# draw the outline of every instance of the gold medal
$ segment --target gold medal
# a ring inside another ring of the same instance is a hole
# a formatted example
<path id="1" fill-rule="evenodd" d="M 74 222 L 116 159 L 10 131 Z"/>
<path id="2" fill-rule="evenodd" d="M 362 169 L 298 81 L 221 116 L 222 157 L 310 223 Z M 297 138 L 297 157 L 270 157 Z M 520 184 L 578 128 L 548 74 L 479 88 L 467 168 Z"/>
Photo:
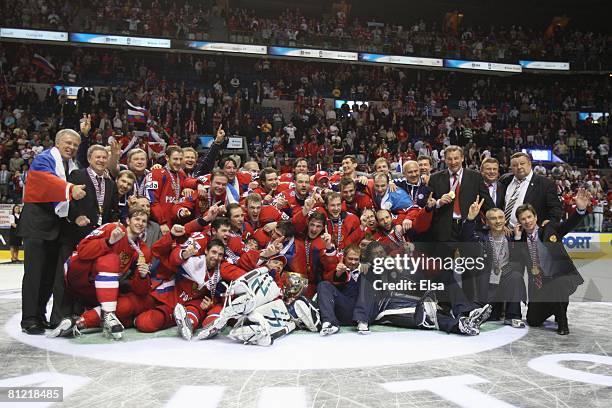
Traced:
<path id="1" fill-rule="evenodd" d="M 448 193 L 451 199 L 454 200 L 455 198 L 455 192 L 453 191 L 451 191 Z"/>
<path id="2" fill-rule="evenodd" d="M 494 271 L 494 272 L 496 275 L 500 275 L 501 273 L 501 269 L 500 267 L 496 267 Z"/>
<path id="3" fill-rule="evenodd" d="M 557 238 L 556 235 L 552 235 L 549 237 L 549 241 L 552 242 L 557 242 Z"/>
<path id="4" fill-rule="evenodd" d="M 459 249 L 460 248 L 456 248 L 453 254 L 453 258 L 455 258 L 455 259 L 460 257 L 461 255 Z"/>
<path id="5" fill-rule="evenodd" d="M 142 254 L 140 254 L 138 258 L 137 264 L 145 264 L 147 263 L 146 260 L 145 256 Z"/>
<path id="6" fill-rule="evenodd" d="M 531 273 L 535 276 L 536 276 L 540 274 L 541 272 L 540 268 L 538 267 L 540 266 L 534 266 L 533 268 L 532 266 Z"/>

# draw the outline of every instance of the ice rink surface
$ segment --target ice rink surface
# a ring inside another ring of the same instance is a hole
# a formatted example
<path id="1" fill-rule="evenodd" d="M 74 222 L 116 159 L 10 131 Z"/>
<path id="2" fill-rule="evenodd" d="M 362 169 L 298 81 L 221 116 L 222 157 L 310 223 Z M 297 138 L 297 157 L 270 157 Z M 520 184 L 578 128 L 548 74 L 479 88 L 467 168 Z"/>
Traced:
<path id="1" fill-rule="evenodd" d="M 612 408 L 612 306 L 610 278 L 611 260 L 577 260 L 586 282 L 575 295 L 576 300 L 588 299 L 592 302 L 573 301 L 568 310 L 571 335 L 557 336 L 554 321 L 541 328 L 514 329 L 486 322 L 479 337 L 465 337 L 434 332 L 375 327 L 369 336 L 360 336 L 351 328 L 345 328 L 337 335 L 324 339 L 313 333 L 297 332 L 279 340 L 269 348 L 242 345 L 220 338 L 206 342 L 184 342 L 172 328 L 151 336 L 128 330 L 123 341 L 117 342 L 104 339 L 98 332 L 75 339 L 48 339 L 43 336 L 25 336 L 19 329 L 22 265 L 0 265 L 0 387 L 52 386 L 63 387 L 63 403 L 38 403 L 31 406 L 110 407 L 383 407 L 468 407 L 472 408 L 533 407 Z M 0 402 L 0 406 L 27 407 L 26 403 Z"/>

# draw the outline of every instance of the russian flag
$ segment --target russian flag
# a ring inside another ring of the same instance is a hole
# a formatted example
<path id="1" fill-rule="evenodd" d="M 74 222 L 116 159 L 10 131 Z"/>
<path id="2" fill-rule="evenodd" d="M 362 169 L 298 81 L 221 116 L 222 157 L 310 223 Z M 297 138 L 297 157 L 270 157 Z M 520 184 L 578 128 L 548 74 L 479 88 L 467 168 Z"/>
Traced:
<path id="1" fill-rule="evenodd" d="M 28 172 L 24 189 L 24 203 L 53 203 L 55 207 L 55 213 L 62 218 L 68 215 L 68 202 L 70 199 L 70 188 L 71 184 L 66 181 L 66 176 L 61 156 L 58 149 L 55 147 L 44 151 L 35 157 Z M 68 164 L 70 171 L 76 168 L 74 163 L 71 159 Z"/>
<path id="2" fill-rule="evenodd" d="M 134 105 L 126 99 L 126 104 L 128 105 L 127 114 L 127 118 L 129 122 L 136 123 L 146 123 L 147 121 L 148 112 L 145 108 Z"/>
<path id="3" fill-rule="evenodd" d="M 36 66 L 42 70 L 48 75 L 55 75 L 56 73 L 56 69 L 54 65 L 52 64 L 46 59 L 40 55 L 36 53 L 35 53 L 32 58 L 31 63 Z"/>

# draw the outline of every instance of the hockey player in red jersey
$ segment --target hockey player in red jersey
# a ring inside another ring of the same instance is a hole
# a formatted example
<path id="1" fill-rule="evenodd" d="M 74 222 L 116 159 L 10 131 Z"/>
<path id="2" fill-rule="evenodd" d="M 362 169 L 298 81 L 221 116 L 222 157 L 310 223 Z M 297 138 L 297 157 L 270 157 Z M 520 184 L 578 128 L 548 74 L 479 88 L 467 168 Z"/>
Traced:
<path id="1" fill-rule="evenodd" d="M 186 183 L 186 175 L 181 167 L 182 155 L 182 149 L 177 146 L 169 146 L 166 150 L 166 155 L 167 165 L 162 168 L 152 170 L 146 177 L 146 189 L 150 199 L 151 205 L 151 214 L 153 219 L 160 224 L 163 233 L 168 232 L 172 224 L 174 205 L 179 202 L 182 191 Z"/>
<path id="2" fill-rule="evenodd" d="M 225 256 L 233 262 L 237 261 L 243 251 L 243 245 L 242 238 L 238 237 L 231 237 L 230 231 L 231 227 L 230 221 L 224 217 L 215 217 L 209 226 L 205 226 L 203 230 L 192 233 L 188 239 L 182 244 L 175 247 L 170 254 L 169 264 L 176 269 L 187 260 L 190 256 L 199 256 L 203 254 L 207 245 L 210 240 L 216 239 L 222 242 L 225 247 Z"/>
<path id="3" fill-rule="evenodd" d="M 342 204 L 341 195 L 336 192 L 330 192 L 325 199 L 326 204 L 325 209 L 321 208 L 315 209 L 327 215 L 326 228 L 331 235 L 333 245 L 339 250 L 353 243 L 357 243 L 363 236 L 363 232 L 360 228 L 360 221 L 357 216 L 349 212 L 342 211 Z M 315 206 L 315 199 L 311 197 L 306 202 L 302 212 L 297 213 L 292 219 L 296 227 L 297 233 L 305 233 L 307 226 L 307 215 Z"/>
<path id="4" fill-rule="evenodd" d="M 245 213 L 243 209 L 240 205 L 236 203 L 231 203 L 226 208 L 226 213 L 230 221 L 230 238 L 238 238 L 245 241 L 254 234 L 254 231 L 250 224 L 245 223 Z"/>
<path id="5" fill-rule="evenodd" d="M 229 196 L 227 193 L 227 177 L 222 171 L 216 171 L 206 178 L 202 177 L 198 178 L 197 185 L 197 191 L 180 199 L 178 203 L 174 205 L 172 211 L 173 221 L 181 223 L 186 221 L 190 217 L 201 217 L 205 216 L 210 207 L 214 205 L 226 205 L 233 201 L 229 200 Z"/>
<path id="6" fill-rule="evenodd" d="M 374 203 L 369 195 L 363 192 L 356 190 L 356 182 L 352 179 L 348 177 L 343 177 L 339 183 L 339 188 L 342 198 L 342 211 L 350 212 L 358 216 L 362 214 L 363 210 L 367 208 L 374 208 Z"/>
<path id="7" fill-rule="evenodd" d="M 332 237 L 326 230 L 326 219 L 325 215 L 319 212 L 312 212 L 308 218 L 308 224 L 307 231 L 303 240 L 305 253 L 306 267 L 306 275 L 309 280 L 309 284 L 317 285 L 322 280 L 328 279 L 329 275 L 333 274 L 334 269 L 337 262 L 336 255 L 336 249 L 332 243 Z"/>
<path id="8" fill-rule="evenodd" d="M 119 292 L 119 282 L 128 272 L 132 272 L 129 282 L 133 292 L 143 294 L 148 292 L 150 284 L 149 274 L 150 251 L 140 237 L 147 225 L 148 213 L 141 209 L 135 208 L 129 212 L 126 227 L 119 223 L 106 224 L 95 230 L 78 245 L 76 250 L 66 263 L 66 288 L 85 305 L 91 307 L 100 306 L 104 333 L 116 339 L 121 339 L 124 327 L 115 314 Z"/>
<path id="9" fill-rule="evenodd" d="M 308 197 L 311 191 L 310 178 L 307 173 L 297 173 L 295 177 L 294 187 L 290 189 L 283 191 L 276 200 L 276 207 L 290 217 L 295 213 L 301 211 L 305 201 Z"/>

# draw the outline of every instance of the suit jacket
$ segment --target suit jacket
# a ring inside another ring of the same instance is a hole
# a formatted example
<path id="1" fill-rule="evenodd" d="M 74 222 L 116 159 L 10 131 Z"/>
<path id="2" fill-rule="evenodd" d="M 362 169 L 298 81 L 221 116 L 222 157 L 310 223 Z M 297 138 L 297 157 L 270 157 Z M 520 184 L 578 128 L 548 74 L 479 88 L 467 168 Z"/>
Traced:
<path id="1" fill-rule="evenodd" d="M 558 222 L 563 218 L 564 212 L 560 201 L 557 194 L 557 190 L 553 181 L 546 177 L 533 173 L 531 181 L 527 189 L 523 202 L 519 204 L 529 203 L 535 208 L 539 223 L 548 220 Z M 515 176 L 511 173 L 501 176 L 500 181 L 507 189 Z"/>
<path id="2" fill-rule="evenodd" d="M 72 172 L 68 177 L 68 181 L 76 185 L 85 185 L 86 195 L 82 200 L 71 200 L 68 217 L 62 221 L 62 232 L 61 241 L 75 245 L 96 228 L 98 227 L 99 210 L 96 195 L 96 189 L 86 169 L 79 169 Z M 105 188 L 105 194 L 103 206 L 102 220 L 102 224 L 113 222 L 118 220 L 118 194 L 115 182 L 108 178 L 104 178 Z M 83 215 L 88 216 L 90 224 L 80 228 L 75 222 L 77 217 Z"/>
<path id="3" fill-rule="evenodd" d="M 24 238 L 32 238 L 41 239 L 47 241 L 52 241 L 58 238 L 60 231 L 60 218 L 56 215 L 53 203 L 25 203 L 23 207 L 17 234 Z"/>
<path id="4" fill-rule="evenodd" d="M 478 243 L 477 253 L 472 247 L 472 251 L 464 251 L 471 252 L 472 257 L 483 257 L 484 261 L 484 267 L 480 272 L 475 274 L 479 287 L 480 302 L 488 303 L 490 294 L 495 293 L 495 289 L 491 292 L 489 286 L 490 276 L 494 266 L 494 250 L 490 240 L 490 230 L 480 231 L 476 230 L 476 220 L 472 221 L 465 219 L 462 225 L 460 239 L 464 246 L 471 246 L 466 243 Z M 521 243 L 516 243 L 512 238 L 507 237 L 509 254 L 508 262 L 503 268 L 502 277 L 511 273 L 523 273 L 524 267 L 521 256 L 523 253 L 514 248 Z M 521 284 L 516 287 L 515 295 L 522 300 L 526 300 L 526 293 L 524 285 L 521 280 Z"/>
<path id="5" fill-rule="evenodd" d="M 459 195 L 454 199 L 459 201 L 462 219 L 466 219 L 470 206 L 476 199 L 477 195 L 485 199 L 482 209 L 483 213 L 495 206 L 490 196 L 482 175 L 478 172 L 470 169 L 464 168 L 460 188 Z M 433 241 L 449 241 L 451 237 L 453 210 L 453 203 L 452 203 L 435 210 L 429 234 L 429 239 Z M 450 175 L 448 170 L 442 170 L 431 175 L 428 185 L 433 193 L 433 198 L 438 199 L 450 191 Z"/>
<path id="6" fill-rule="evenodd" d="M 543 252 L 539 252 L 540 262 L 540 266 L 549 265 L 542 272 L 544 285 L 548 281 L 560 276 L 568 276 L 569 287 L 562 288 L 568 292 L 560 294 L 562 297 L 571 295 L 584 281 L 566 250 L 563 244 L 562 238 L 568 233 L 578 226 L 583 220 L 586 215 L 581 215 L 576 212 L 563 222 L 558 223 L 553 221 L 538 229 L 538 237 L 540 241 L 547 249 Z M 521 251 L 520 258 L 524 266 L 530 270 L 533 265 L 527 242 L 527 235 L 524 231 L 519 242 L 522 245 L 517 245 L 517 249 Z M 534 289 L 534 276 L 528 272 L 530 292 Z"/>
<path id="7" fill-rule="evenodd" d="M 497 182 L 496 198 L 494 203 L 496 208 L 500 208 L 500 209 L 504 210 L 505 204 L 505 193 L 506 195 L 507 186 L 503 184 L 498 180 Z"/>

